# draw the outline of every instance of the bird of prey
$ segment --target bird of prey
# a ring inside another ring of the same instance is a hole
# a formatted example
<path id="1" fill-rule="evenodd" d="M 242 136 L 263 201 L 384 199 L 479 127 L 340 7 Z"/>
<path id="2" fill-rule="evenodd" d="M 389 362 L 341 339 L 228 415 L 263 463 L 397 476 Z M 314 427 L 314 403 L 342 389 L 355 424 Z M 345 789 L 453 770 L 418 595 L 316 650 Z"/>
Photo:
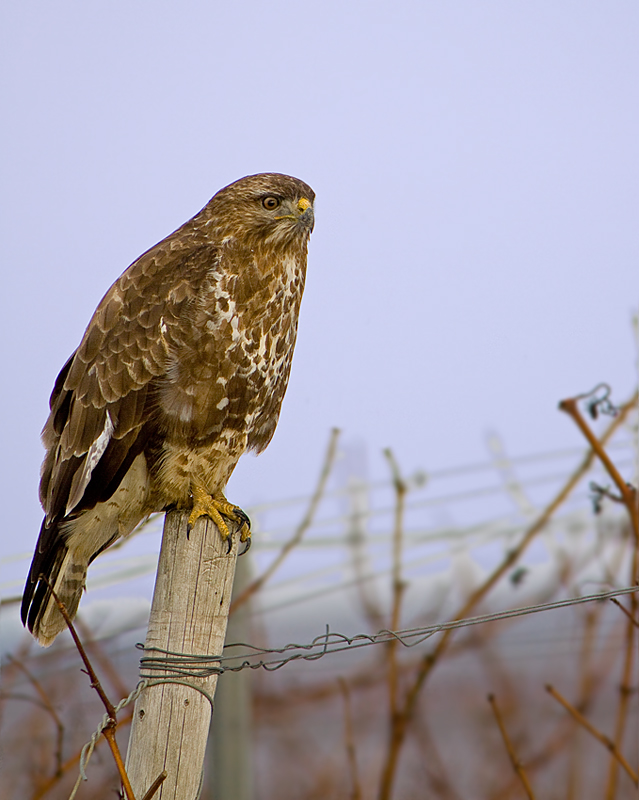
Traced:
<path id="1" fill-rule="evenodd" d="M 128 535 L 149 513 L 175 508 L 190 510 L 189 530 L 201 515 L 214 519 L 223 537 L 229 537 L 228 518 L 243 524 L 241 538 L 249 544 L 248 518 L 225 498 L 224 489 L 241 455 L 247 450 L 264 451 L 274 434 L 289 376 L 306 273 L 307 243 L 314 224 L 314 192 L 305 182 L 286 175 L 271 173 L 247 176 L 220 190 L 198 214 L 141 256 L 116 281 L 98 305 L 79 346 L 59 373 L 50 400 L 50 414 L 42 433 L 46 454 L 41 473 L 40 496 L 45 515 L 22 601 L 22 621 L 44 647 L 66 626 L 43 575 L 74 617 L 84 588 L 88 564 L 120 537 Z"/>

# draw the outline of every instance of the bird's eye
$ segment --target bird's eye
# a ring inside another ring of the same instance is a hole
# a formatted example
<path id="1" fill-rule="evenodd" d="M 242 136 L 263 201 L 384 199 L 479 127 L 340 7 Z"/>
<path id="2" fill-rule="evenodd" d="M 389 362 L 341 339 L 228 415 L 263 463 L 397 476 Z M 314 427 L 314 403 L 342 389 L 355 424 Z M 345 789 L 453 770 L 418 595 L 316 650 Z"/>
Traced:
<path id="1" fill-rule="evenodd" d="M 269 210 L 273 210 L 279 207 L 280 203 L 280 199 L 274 196 L 267 196 L 262 200 L 262 204 L 265 209 Z"/>

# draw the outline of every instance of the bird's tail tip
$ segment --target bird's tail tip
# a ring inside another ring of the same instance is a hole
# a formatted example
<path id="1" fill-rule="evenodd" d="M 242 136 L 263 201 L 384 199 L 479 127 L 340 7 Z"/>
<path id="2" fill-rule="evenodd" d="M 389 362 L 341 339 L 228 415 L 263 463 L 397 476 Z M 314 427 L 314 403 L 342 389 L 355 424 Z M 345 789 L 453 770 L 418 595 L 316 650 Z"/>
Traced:
<path id="1" fill-rule="evenodd" d="M 46 647 L 50 646 L 58 635 L 67 628 L 67 624 L 51 592 L 51 585 L 57 597 L 64 605 L 71 620 L 75 617 L 85 583 L 88 565 L 77 560 L 65 546 L 58 552 L 57 557 L 49 572 L 46 581 L 42 573 L 30 576 L 23 598 L 21 613 L 23 623 L 33 635 L 41 646 Z"/>

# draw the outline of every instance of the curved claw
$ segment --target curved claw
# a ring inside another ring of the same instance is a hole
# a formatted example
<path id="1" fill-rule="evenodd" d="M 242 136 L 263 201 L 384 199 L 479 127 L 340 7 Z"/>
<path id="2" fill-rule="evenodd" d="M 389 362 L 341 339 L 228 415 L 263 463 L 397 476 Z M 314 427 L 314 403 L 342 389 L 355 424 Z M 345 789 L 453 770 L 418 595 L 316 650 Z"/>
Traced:
<path id="1" fill-rule="evenodd" d="M 240 532 L 240 542 L 244 544 L 244 549 L 238 553 L 238 556 L 246 554 L 250 548 L 251 544 L 251 524 L 248 515 L 240 509 L 238 509 L 238 515 L 241 519 L 243 523 Z"/>
<path id="2" fill-rule="evenodd" d="M 235 505 L 234 510 L 234 514 L 237 520 L 242 523 L 242 531 L 246 527 L 250 532 L 251 524 L 250 518 L 242 509 Z"/>

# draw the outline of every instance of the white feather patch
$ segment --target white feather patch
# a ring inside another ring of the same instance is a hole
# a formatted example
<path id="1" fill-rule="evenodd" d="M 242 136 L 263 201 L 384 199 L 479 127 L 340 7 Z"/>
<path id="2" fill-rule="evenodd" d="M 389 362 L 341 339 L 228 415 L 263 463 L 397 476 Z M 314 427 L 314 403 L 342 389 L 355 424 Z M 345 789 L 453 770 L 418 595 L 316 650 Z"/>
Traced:
<path id="1" fill-rule="evenodd" d="M 81 500 L 85 490 L 90 480 L 92 472 L 100 460 L 106 449 L 114 431 L 114 426 L 110 415 L 107 409 L 105 424 L 103 430 L 91 446 L 86 455 L 82 469 L 75 474 L 71 487 L 69 497 L 66 508 L 65 515 L 69 514 Z"/>

